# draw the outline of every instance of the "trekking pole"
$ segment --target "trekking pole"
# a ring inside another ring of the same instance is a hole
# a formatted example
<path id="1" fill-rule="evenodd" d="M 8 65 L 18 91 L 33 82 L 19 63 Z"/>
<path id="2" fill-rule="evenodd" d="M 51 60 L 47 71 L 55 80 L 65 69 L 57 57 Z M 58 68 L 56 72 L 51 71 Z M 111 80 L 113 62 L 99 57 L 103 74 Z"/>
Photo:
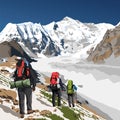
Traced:
<path id="1" fill-rule="evenodd" d="M 77 105 L 77 90 L 75 93 L 75 101 Z"/>

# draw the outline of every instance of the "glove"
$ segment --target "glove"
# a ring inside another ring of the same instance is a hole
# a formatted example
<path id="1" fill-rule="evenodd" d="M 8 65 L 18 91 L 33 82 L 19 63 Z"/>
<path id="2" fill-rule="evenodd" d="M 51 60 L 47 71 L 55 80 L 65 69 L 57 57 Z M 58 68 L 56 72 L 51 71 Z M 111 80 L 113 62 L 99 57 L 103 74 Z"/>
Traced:
<path id="1" fill-rule="evenodd" d="M 34 88 L 33 86 L 32 91 L 35 91 L 35 87 Z"/>
<path id="2" fill-rule="evenodd" d="M 63 86 L 62 91 L 66 91 L 66 90 Z"/>

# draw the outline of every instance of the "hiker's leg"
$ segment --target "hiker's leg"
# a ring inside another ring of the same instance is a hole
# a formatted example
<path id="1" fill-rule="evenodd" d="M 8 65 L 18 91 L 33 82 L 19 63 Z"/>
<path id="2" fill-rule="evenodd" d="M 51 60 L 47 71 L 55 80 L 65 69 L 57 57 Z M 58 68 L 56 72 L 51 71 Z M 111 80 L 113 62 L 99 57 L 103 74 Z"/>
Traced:
<path id="1" fill-rule="evenodd" d="M 26 99 L 27 109 L 28 110 L 32 110 L 32 90 L 29 86 L 28 88 L 25 88 Z"/>
<path id="2" fill-rule="evenodd" d="M 68 95 L 68 104 L 70 108 L 71 106 L 71 97 L 69 93 Z"/>
<path id="3" fill-rule="evenodd" d="M 72 101 L 72 106 L 74 107 L 75 106 L 74 103 L 74 94 L 71 95 Z"/>
<path id="4" fill-rule="evenodd" d="M 58 106 L 61 106 L 61 91 L 59 89 L 57 95 L 58 93 Z"/>
<path id="5" fill-rule="evenodd" d="M 18 92 L 19 102 L 20 114 L 24 114 L 24 98 L 25 100 L 24 88 L 18 88 Z"/>
<path id="6" fill-rule="evenodd" d="M 54 90 L 52 92 L 52 103 L 54 107 L 55 105 L 55 100 L 56 94 Z"/>

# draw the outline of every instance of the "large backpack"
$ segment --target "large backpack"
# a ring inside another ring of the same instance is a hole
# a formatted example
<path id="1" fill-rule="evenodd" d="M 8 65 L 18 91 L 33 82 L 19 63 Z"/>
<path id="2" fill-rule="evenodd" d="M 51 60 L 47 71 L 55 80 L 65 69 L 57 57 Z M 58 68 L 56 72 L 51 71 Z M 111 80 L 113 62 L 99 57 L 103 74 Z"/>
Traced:
<path id="1" fill-rule="evenodd" d="M 57 90 L 58 88 L 57 87 L 58 81 L 57 80 L 59 77 L 59 73 L 57 72 L 52 72 L 50 80 L 51 89 L 53 90 Z"/>
<path id="2" fill-rule="evenodd" d="M 24 79 L 29 78 L 30 74 L 30 71 L 29 66 L 26 65 L 25 61 L 21 59 L 21 61 L 20 59 L 16 65 L 16 77 L 22 79 Z"/>
<path id="3" fill-rule="evenodd" d="M 68 80 L 67 89 L 67 94 L 73 94 L 74 92 L 73 85 L 73 81 L 72 80 Z"/>
<path id="4" fill-rule="evenodd" d="M 50 84 L 54 85 L 57 84 L 57 78 L 59 78 L 59 73 L 57 72 L 52 72 L 51 79 L 50 80 Z"/>

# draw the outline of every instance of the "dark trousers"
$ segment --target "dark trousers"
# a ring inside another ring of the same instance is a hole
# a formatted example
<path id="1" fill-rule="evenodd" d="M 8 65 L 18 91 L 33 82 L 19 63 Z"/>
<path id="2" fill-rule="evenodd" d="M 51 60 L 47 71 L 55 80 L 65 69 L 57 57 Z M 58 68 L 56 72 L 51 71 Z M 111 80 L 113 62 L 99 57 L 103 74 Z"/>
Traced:
<path id="1" fill-rule="evenodd" d="M 75 106 L 74 103 L 74 94 L 68 94 L 68 103 L 70 108 L 72 104 L 73 108 Z"/>
<path id="2" fill-rule="evenodd" d="M 26 98 L 27 110 L 32 110 L 32 88 L 28 87 L 24 88 L 18 88 L 18 92 L 19 102 L 20 114 L 24 114 L 25 106 L 25 96 Z"/>
<path id="3" fill-rule="evenodd" d="M 58 102 L 58 106 L 61 106 L 61 93 L 60 89 L 56 90 L 52 90 L 52 103 L 54 107 L 56 105 L 56 101 L 55 103 L 57 97 L 58 97 L 57 102 Z"/>

